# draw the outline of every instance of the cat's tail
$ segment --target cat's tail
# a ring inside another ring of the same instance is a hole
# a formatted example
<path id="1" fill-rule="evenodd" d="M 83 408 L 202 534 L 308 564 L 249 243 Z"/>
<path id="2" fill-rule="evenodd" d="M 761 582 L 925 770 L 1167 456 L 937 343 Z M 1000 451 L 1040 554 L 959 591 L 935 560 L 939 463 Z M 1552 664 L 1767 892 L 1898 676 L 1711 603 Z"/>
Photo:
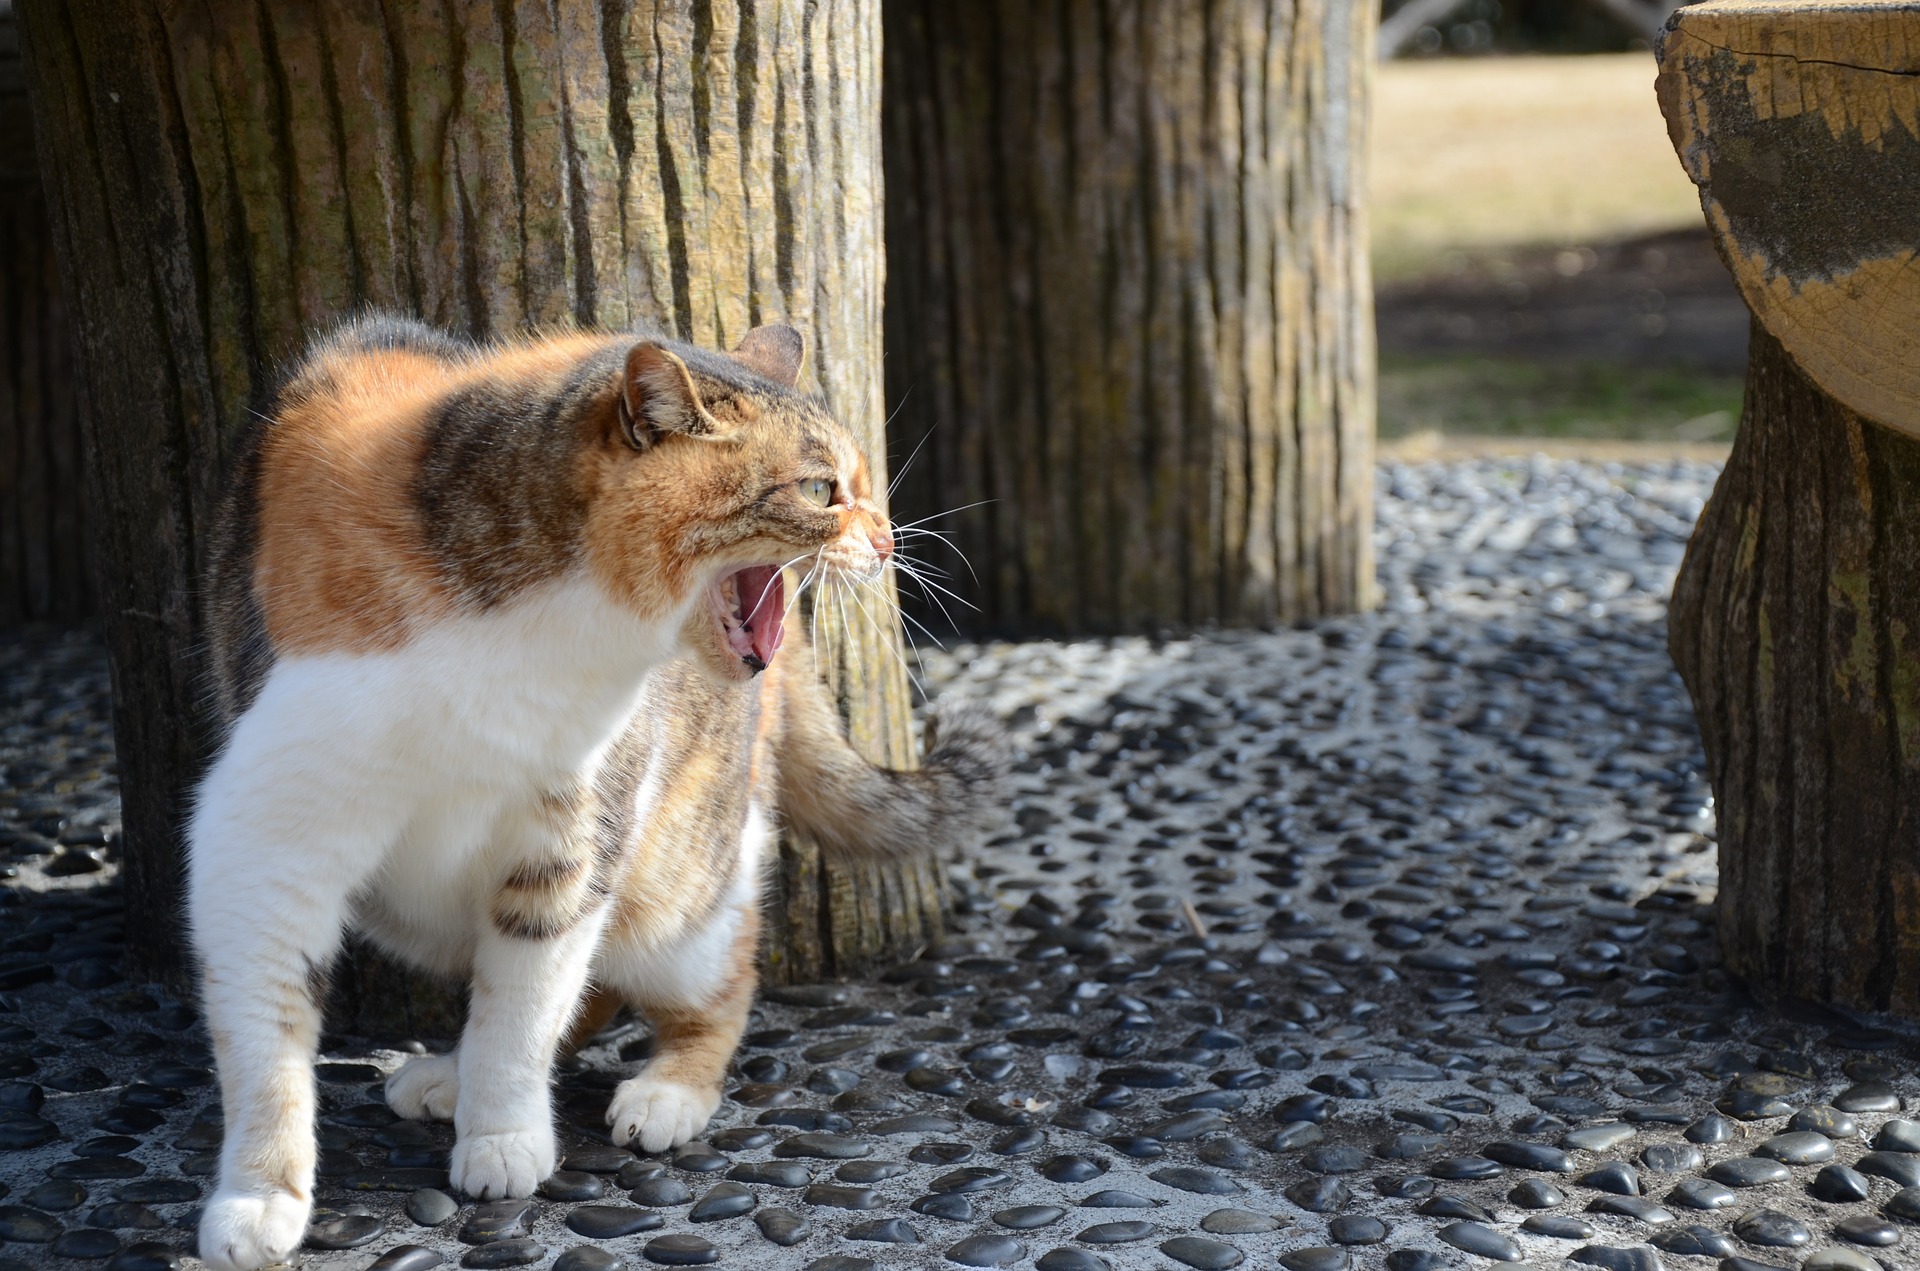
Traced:
<path id="1" fill-rule="evenodd" d="M 899 771 L 874 766 L 849 743 L 823 686 L 812 675 L 795 668 L 783 684 L 785 716 L 778 756 L 780 810 L 789 825 L 835 854 L 862 857 L 940 854 L 975 840 L 1006 816 L 1004 790 L 1012 753 L 1003 730 L 982 708 L 967 706 L 941 708 L 926 722 L 924 760 L 917 770 Z"/>

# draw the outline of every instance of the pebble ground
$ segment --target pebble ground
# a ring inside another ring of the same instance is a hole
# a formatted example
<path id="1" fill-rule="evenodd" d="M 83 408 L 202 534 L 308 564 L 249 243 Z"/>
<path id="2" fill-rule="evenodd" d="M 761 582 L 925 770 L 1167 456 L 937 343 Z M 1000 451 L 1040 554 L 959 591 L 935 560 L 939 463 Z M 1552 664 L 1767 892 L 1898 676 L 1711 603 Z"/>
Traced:
<path id="1" fill-rule="evenodd" d="M 961 912 L 952 937 L 867 982 L 769 992 L 708 1134 L 665 1158 L 638 1158 L 603 1141 L 607 1092 L 645 1058 L 644 1029 L 616 1027 L 559 1075 L 566 1162 L 538 1200 L 476 1206 L 445 1194 L 450 1127 L 396 1122 L 381 1100 L 381 1079 L 405 1058 L 401 1041 L 330 1038 L 322 1067 L 321 1204 L 301 1263 L 341 1271 L 526 1266 L 582 1271 L 708 1264 L 753 1268 L 1036 1267 L 1037 1271 L 1534 1267 L 1825 1271 L 1920 1267 L 1920 1128 L 1913 1034 L 1815 1009 L 1757 1004 L 1717 965 L 1713 812 L 1687 702 L 1664 651 L 1664 598 L 1715 469 L 1700 465 L 1483 461 L 1381 468 L 1378 537 L 1383 605 L 1372 615 L 1266 634 L 960 647 L 919 660 L 928 695 L 986 701 L 1007 720 L 1022 752 L 1006 831 L 951 868 Z M 192 1228 L 221 1136 L 204 1035 L 191 1005 L 122 975 L 117 808 L 103 659 L 87 638 L 28 632 L 0 643 L 0 1183 L 0 1267 L 194 1268 Z"/>

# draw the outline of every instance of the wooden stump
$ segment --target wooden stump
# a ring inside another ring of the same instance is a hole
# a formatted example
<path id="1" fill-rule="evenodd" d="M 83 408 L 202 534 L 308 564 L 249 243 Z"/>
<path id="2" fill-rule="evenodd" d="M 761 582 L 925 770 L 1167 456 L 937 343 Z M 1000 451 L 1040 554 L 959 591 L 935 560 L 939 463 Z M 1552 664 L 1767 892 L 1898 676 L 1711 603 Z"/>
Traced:
<path id="1" fill-rule="evenodd" d="M 27 621 L 75 622 L 92 614 L 80 428 L 74 390 L 68 319 L 53 256 L 50 227 L 34 151 L 31 119 L 19 56 L 17 28 L 9 0 L 0 0 L 0 628 Z"/>
<path id="2" fill-rule="evenodd" d="M 280 4 L 27 0 L 21 10 L 40 147 L 86 370 L 107 637 L 112 651 L 127 841 L 130 941 L 148 971 L 178 971 L 179 801 L 200 762 L 195 594 L 222 455 L 244 418 L 267 401 L 277 369 L 313 331 L 364 305 L 389 306 L 477 336 L 560 322 L 662 330 L 705 345 L 731 347 L 752 325 L 780 319 L 806 331 L 820 387 L 884 474 L 880 366 L 882 280 L 878 0 L 605 0 L 442 7 L 305 0 Z M 941 927 L 942 877 L 932 861 L 842 870 L 805 842 L 787 843 L 768 954 L 774 979 L 817 979 L 913 949 Z M 908 700 L 893 627 L 847 629 L 821 615 L 822 661 L 860 747 L 884 764 L 911 764 Z M 357 1027 L 440 1028 L 450 1003 L 420 988 L 411 1015 L 390 971 L 358 965 Z"/>
<path id="3" fill-rule="evenodd" d="M 1920 1014 L 1920 263 L 1920 4 L 1739 3 L 1711 0 L 1676 12 L 1661 46 L 1659 96 L 1679 157 L 1697 185 L 1718 245 L 1755 315 L 1745 409 L 1733 453 L 1692 540 L 1672 598 L 1671 649 L 1696 705 L 1719 811 L 1721 936 L 1727 963 L 1762 991 L 1875 1011 Z"/>
<path id="4" fill-rule="evenodd" d="M 951 535 L 970 560 L 908 538 L 980 612 L 954 611 L 962 625 L 1012 632 L 1140 631 L 1282 622 L 1362 608 L 1372 603 L 1373 349 L 1362 165 L 1377 5 L 1336 0 L 982 0 L 887 0 L 888 400 L 897 408 L 895 462 L 918 450 L 895 496 L 905 522 L 967 506 L 932 526 Z"/>

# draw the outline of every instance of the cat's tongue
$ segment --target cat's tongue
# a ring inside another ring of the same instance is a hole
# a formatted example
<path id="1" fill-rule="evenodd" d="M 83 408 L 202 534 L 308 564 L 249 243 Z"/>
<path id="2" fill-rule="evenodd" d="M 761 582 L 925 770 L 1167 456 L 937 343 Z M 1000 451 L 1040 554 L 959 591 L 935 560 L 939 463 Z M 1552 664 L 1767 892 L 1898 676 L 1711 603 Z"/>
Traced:
<path id="1" fill-rule="evenodd" d="M 783 640 L 784 586 L 782 571 L 776 567 L 749 567 L 738 571 L 735 577 L 739 598 L 739 611 L 754 654 L 762 666 L 770 665 Z"/>

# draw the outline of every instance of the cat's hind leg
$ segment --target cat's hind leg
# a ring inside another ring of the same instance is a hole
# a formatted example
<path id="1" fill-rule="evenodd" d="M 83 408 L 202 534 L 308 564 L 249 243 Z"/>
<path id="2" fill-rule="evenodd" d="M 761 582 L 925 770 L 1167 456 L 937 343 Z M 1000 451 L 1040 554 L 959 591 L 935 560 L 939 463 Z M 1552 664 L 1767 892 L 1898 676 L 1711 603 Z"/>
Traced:
<path id="1" fill-rule="evenodd" d="M 338 949 L 353 892 L 377 867 L 395 814 L 372 775 L 355 772 L 352 759 L 317 751 L 248 716 L 201 786 L 189 827 L 188 926 L 201 971 L 204 1011 L 214 1047 L 225 1122 L 218 1183 L 200 1222 L 199 1255 L 215 1271 L 244 1271 L 285 1260 L 299 1246 L 311 1208 L 315 1168 L 315 1057 L 325 996 L 325 975 Z"/>
<path id="2" fill-rule="evenodd" d="M 756 897 L 746 903 L 729 903 L 704 930 L 670 951 L 643 954 L 610 946 L 602 955 L 600 972 L 608 985 L 649 1018 L 654 1030 L 654 1054 L 639 1074 L 618 1086 L 606 1116 L 614 1142 L 658 1153 L 700 1135 L 718 1106 L 727 1068 L 745 1030 L 757 981 L 756 964 L 760 919 Z"/>

